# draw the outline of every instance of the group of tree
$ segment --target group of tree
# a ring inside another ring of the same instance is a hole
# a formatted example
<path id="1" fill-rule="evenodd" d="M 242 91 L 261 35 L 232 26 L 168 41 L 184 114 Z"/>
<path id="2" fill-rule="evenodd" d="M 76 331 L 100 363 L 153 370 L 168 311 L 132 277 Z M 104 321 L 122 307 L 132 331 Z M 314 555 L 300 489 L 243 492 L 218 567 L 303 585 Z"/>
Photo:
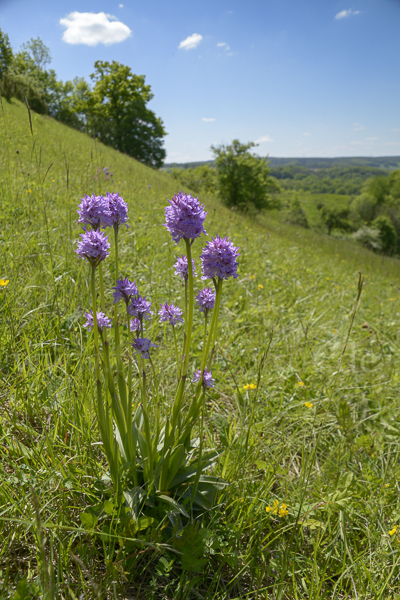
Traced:
<path id="1" fill-rule="evenodd" d="M 392 172 L 387 176 L 380 176 L 372 178 L 366 181 L 362 189 L 362 193 L 353 199 L 349 208 L 349 220 L 355 230 L 353 237 L 362 244 L 374 250 L 380 250 L 387 254 L 400 254 L 400 169 Z"/>
<path id="2" fill-rule="evenodd" d="M 163 138 L 166 134 L 162 121 L 146 106 L 153 97 L 150 86 L 145 84 L 145 77 L 133 74 L 130 68 L 117 62 L 95 62 L 90 84 L 83 78 L 78 77 L 71 81 L 63 82 L 57 78 L 56 71 L 47 67 L 51 62 L 50 51 L 39 38 L 30 40 L 17 52 L 13 51 L 7 34 L 0 30 L 0 94 L 7 99 L 15 97 L 22 101 L 27 100 L 31 108 L 40 114 L 47 114 L 64 123 L 88 134 L 152 167 L 160 167 L 166 155 L 163 145 Z"/>
<path id="3" fill-rule="evenodd" d="M 341 166 L 325 168 L 313 168 L 295 165 L 288 165 L 271 168 L 271 175 L 277 178 L 283 190 L 290 190 L 315 193 L 319 194 L 324 193 L 350 195 L 359 194 L 363 185 L 367 179 L 387 173 L 383 170 L 379 168 L 366 166 Z"/>

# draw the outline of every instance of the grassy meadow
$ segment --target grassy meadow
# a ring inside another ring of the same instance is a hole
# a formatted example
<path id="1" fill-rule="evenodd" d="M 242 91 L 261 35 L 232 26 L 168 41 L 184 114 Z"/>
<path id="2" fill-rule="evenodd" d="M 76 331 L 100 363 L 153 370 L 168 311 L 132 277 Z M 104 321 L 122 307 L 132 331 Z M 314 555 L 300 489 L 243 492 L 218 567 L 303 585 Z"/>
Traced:
<path id="1" fill-rule="evenodd" d="M 170 174 L 153 170 L 49 118 L 32 114 L 32 136 L 26 107 L 17 101 L 2 103 L 0 137 L 0 279 L 0 520 L 0 598 L 175 600 L 194 599 L 400 599 L 400 402 L 399 334 L 400 314 L 400 261 L 372 254 L 358 245 L 285 224 L 267 213 L 253 220 L 226 209 L 214 197 L 201 198 L 207 208 L 206 233 L 230 237 L 240 250 L 238 279 L 227 281 L 223 292 L 217 350 L 212 371 L 217 385 L 208 391 L 204 435 L 206 446 L 222 450 L 213 473 L 230 484 L 220 493 L 217 505 L 198 522 L 168 538 L 160 523 L 137 523 L 108 535 L 103 526 L 115 510 L 90 521 L 102 492 L 99 483 L 107 470 L 93 405 L 95 391 L 92 335 L 82 327 L 90 302 L 87 265 L 75 253 L 78 236 L 77 205 L 84 194 L 119 191 L 129 206 L 129 228 L 121 230 L 120 272 L 134 280 L 157 312 L 159 303 L 172 300 L 182 307 L 185 292 L 172 267 L 184 244 L 175 245 L 163 225 L 166 202 L 178 191 Z M 159 347 L 153 355 L 160 382 L 162 411 L 169 408 L 176 367 L 170 332 L 154 316 L 146 331 Z M 104 263 L 106 306 L 111 311 L 114 274 L 111 261 Z M 196 314 L 193 361 L 201 354 L 203 324 Z M 198 275 L 203 238 L 192 246 Z M 113 173 L 112 181 L 105 179 L 104 166 Z"/>

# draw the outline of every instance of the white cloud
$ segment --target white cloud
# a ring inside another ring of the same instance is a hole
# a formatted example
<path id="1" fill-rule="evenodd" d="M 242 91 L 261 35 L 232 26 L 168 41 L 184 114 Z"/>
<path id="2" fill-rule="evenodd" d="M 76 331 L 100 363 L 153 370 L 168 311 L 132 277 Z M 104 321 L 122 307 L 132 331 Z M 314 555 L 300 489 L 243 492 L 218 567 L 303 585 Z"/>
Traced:
<path id="1" fill-rule="evenodd" d="M 400 130 L 400 129 L 396 128 L 392 129 L 393 132 L 399 132 Z"/>
<path id="2" fill-rule="evenodd" d="M 261 137 L 256 140 L 255 141 L 256 144 L 261 144 L 267 142 L 271 142 L 275 141 L 273 140 L 268 136 L 270 135 L 266 135 Z"/>
<path id="3" fill-rule="evenodd" d="M 119 4 L 119 8 L 123 8 L 125 6 L 123 4 Z"/>
<path id="4" fill-rule="evenodd" d="M 202 121 L 207 122 L 213 122 L 217 119 L 213 118 L 207 118 L 203 117 L 202 120 Z"/>
<path id="5" fill-rule="evenodd" d="M 217 42 L 217 47 L 222 47 L 226 46 L 226 42 L 219 42 L 218 44 Z"/>
<path id="6" fill-rule="evenodd" d="M 353 126 L 352 131 L 357 131 L 364 130 L 365 128 L 362 124 L 358 123 L 353 123 Z"/>
<path id="7" fill-rule="evenodd" d="M 187 50 L 192 49 L 197 47 L 203 38 L 203 36 L 199 34 L 195 33 L 186 38 L 185 40 L 181 41 L 178 47 L 178 49 L 183 49 Z"/>
<path id="8" fill-rule="evenodd" d="M 374 141 L 379 139 L 376 137 L 365 137 L 365 140 L 370 141 Z"/>
<path id="9" fill-rule="evenodd" d="M 74 11 L 64 18 L 60 19 L 60 24 L 66 28 L 62 38 L 66 43 L 75 45 L 78 44 L 84 44 L 90 46 L 95 46 L 100 43 L 106 45 L 122 42 L 130 36 L 131 32 L 130 28 L 121 22 L 115 17 L 104 12 L 96 13 Z"/>
<path id="10" fill-rule="evenodd" d="M 339 20 L 354 15 L 360 14 L 360 11 L 354 11 L 351 9 L 347 9 L 349 10 L 343 10 L 341 11 L 335 15 L 335 19 Z"/>
<path id="11" fill-rule="evenodd" d="M 305 136 L 310 136 L 311 134 L 312 133 L 306 132 L 302 134 Z"/>

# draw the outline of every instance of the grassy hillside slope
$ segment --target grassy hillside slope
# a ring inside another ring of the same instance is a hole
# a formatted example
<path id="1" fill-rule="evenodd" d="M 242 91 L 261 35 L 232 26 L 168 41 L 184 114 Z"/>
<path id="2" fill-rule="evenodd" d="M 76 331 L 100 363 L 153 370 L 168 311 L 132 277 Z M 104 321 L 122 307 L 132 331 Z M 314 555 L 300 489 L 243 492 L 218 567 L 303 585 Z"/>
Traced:
<path id="1" fill-rule="evenodd" d="M 178 554 L 156 545 L 165 542 L 156 526 L 134 533 L 150 546 L 129 545 L 122 531 L 116 547 L 81 522 L 79 515 L 97 500 L 95 483 L 106 471 L 91 399 L 94 393 L 91 335 L 82 327 L 89 302 L 87 267 L 75 254 L 78 233 L 76 207 L 82 195 L 118 190 L 129 205 L 129 228 L 122 231 L 121 273 L 134 279 L 157 311 L 158 303 L 173 300 L 182 307 L 184 291 L 171 266 L 184 247 L 174 245 L 163 225 L 165 201 L 177 191 L 169 174 L 157 172 L 50 119 L 32 114 L 33 138 L 26 109 L 20 102 L 3 103 L 0 136 L 0 278 L 10 281 L 0 291 L 0 598 L 35 598 L 46 592 L 48 598 L 282 598 L 383 598 L 400 593 L 400 542 L 396 529 L 400 516 L 398 459 L 400 424 L 399 385 L 400 261 L 372 254 L 356 245 L 278 223 L 267 214 L 254 221 L 227 210 L 212 198 L 202 198 L 209 213 L 205 225 L 208 235 L 227 235 L 241 248 L 239 278 L 225 283 L 214 375 L 217 386 L 208 393 L 205 437 L 209 446 L 224 449 L 216 472 L 230 483 L 212 514 L 205 516 L 199 554 L 204 560 L 201 567 L 188 571 Z M 164 406 L 168 406 L 175 362 L 168 331 L 154 318 L 146 331 L 159 347 L 155 356 Z M 111 311 L 113 275 L 111 263 L 105 263 L 106 307 Z M 193 360 L 198 359 L 202 341 L 202 324 L 197 314 Z M 355 303 L 360 270 L 366 279 L 358 308 Z M 194 244 L 195 267 L 200 274 L 199 252 L 205 238 Z M 111 182 L 105 178 L 105 166 L 114 174 Z"/>

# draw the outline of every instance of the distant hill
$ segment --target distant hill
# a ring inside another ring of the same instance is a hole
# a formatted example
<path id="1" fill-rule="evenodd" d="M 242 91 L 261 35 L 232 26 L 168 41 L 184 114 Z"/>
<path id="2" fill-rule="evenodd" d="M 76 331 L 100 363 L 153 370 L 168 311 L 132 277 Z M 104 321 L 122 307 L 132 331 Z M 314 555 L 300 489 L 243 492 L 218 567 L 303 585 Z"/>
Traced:
<path id="1" fill-rule="evenodd" d="M 324 158 L 290 158 L 268 157 L 271 167 L 288 166 L 298 166 L 310 169 L 327 169 L 335 167 L 342 167 L 359 166 L 370 167 L 388 170 L 398 169 L 400 164 L 400 156 L 383 156 L 379 157 L 346 157 Z M 205 161 L 182 163 L 167 163 L 163 165 L 162 170 L 168 170 L 175 168 L 193 168 L 208 164 L 212 165 L 215 162 L 211 160 Z"/>

